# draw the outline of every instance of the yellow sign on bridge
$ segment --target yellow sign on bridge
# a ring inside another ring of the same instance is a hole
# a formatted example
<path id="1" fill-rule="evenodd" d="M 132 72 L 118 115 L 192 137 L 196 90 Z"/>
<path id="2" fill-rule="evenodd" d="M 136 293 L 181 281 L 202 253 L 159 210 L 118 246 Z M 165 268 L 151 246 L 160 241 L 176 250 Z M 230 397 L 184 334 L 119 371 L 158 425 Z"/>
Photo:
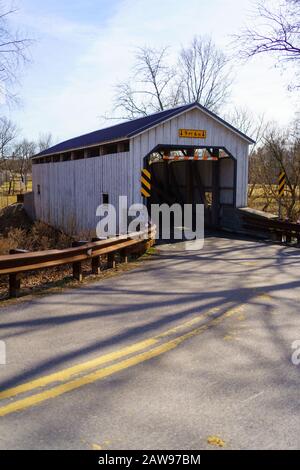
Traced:
<path id="1" fill-rule="evenodd" d="M 207 131 L 205 130 L 187 129 L 179 129 L 179 137 L 184 138 L 195 138 L 206 139 L 207 133 Z"/>

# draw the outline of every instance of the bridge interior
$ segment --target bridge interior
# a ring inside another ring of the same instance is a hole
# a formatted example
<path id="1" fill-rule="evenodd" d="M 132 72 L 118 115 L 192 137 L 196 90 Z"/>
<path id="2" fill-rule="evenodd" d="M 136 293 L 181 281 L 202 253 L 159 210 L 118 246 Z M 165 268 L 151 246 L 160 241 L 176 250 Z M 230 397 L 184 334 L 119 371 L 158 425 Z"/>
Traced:
<path id="1" fill-rule="evenodd" d="M 210 147 L 196 147 L 188 146 L 184 147 L 164 146 L 158 146 L 147 158 L 145 163 L 151 175 L 151 195 L 147 202 L 151 211 L 151 204 L 166 204 L 170 206 L 176 203 L 181 205 L 192 204 L 194 213 L 196 204 L 204 204 L 205 226 L 218 228 L 220 221 L 221 212 L 223 205 L 235 207 L 236 179 L 235 175 L 236 169 L 235 159 L 224 148 Z"/>

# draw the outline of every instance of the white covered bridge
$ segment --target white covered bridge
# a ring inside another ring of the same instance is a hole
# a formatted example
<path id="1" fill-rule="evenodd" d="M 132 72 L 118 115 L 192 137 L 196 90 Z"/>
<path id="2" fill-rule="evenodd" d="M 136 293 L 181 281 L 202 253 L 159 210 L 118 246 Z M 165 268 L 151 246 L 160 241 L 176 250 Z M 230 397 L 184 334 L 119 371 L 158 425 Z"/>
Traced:
<path id="1" fill-rule="evenodd" d="M 128 204 L 143 202 L 141 191 L 141 170 L 146 167 L 150 169 L 152 186 L 148 202 L 185 203 L 204 203 L 206 223 L 213 226 L 230 226 L 235 209 L 247 205 L 248 165 L 249 145 L 254 144 L 253 140 L 198 103 L 187 105 L 164 111 L 77 137 L 49 148 L 33 158 L 33 187 L 36 218 L 68 232 L 94 231 L 98 220 L 96 210 L 100 203 L 108 202 L 118 207 L 119 196 L 128 196 Z"/>

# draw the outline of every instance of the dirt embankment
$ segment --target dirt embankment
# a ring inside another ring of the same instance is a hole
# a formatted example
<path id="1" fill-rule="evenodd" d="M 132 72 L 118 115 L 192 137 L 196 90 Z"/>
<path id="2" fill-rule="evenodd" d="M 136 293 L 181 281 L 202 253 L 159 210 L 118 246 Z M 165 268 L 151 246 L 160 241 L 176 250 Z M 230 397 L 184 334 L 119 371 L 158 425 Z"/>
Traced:
<path id="1" fill-rule="evenodd" d="M 32 222 L 26 213 L 22 204 L 14 204 L 4 208 L 0 212 L 0 256 L 9 254 L 9 250 L 18 248 L 33 251 L 52 249 L 63 249 L 71 246 L 73 238 L 41 222 Z M 55 268 L 23 274 L 22 285 L 27 291 L 36 288 L 41 285 L 46 285 L 58 282 L 71 275 L 71 266 L 64 266 Z M 0 299 L 7 296 L 8 280 L 8 276 L 0 276 Z"/>
<path id="2" fill-rule="evenodd" d="M 72 237 L 41 222 L 32 222 L 27 215 L 22 204 L 15 204 L 5 208 L 0 211 L 0 255 L 7 255 L 10 249 L 23 249 L 31 251 L 35 251 L 51 249 L 61 249 L 71 247 L 72 243 L 77 237 Z M 23 273 L 21 280 L 21 295 L 25 295 L 33 293 L 40 293 L 52 288 L 57 289 L 68 286 L 77 286 L 78 282 L 73 280 L 72 273 L 72 265 L 65 265 L 33 272 Z M 98 275 L 92 275 L 91 261 L 82 262 L 84 282 L 89 282 L 94 280 L 112 276 L 116 273 L 126 271 L 135 267 L 136 263 L 124 264 L 118 264 L 117 269 L 111 270 L 105 270 L 107 259 L 104 259 L 104 270 Z M 8 275 L 0 275 L 0 300 L 8 299 Z M 80 234 L 79 239 L 91 239 L 90 235 L 86 234 Z M 136 258 L 133 254 L 131 261 Z"/>
<path id="3" fill-rule="evenodd" d="M 20 229 L 28 231 L 30 230 L 33 224 L 32 222 L 26 213 L 24 209 L 23 204 L 14 204 L 3 208 L 0 212 L 0 236 L 3 237 L 7 236 L 10 230 L 15 229 Z"/>

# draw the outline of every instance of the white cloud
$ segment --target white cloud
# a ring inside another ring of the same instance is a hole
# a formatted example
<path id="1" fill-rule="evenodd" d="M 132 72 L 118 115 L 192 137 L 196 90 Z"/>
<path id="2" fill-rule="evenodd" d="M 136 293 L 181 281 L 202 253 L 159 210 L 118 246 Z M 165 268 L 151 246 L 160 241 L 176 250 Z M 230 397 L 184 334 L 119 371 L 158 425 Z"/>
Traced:
<path id="1" fill-rule="evenodd" d="M 195 0 L 187 2 L 168 0 L 121 0 L 115 14 L 103 24 L 97 24 L 97 17 L 91 25 L 78 21 L 75 22 L 51 16 L 39 18 L 39 33 L 45 32 L 48 36 L 48 47 L 51 47 L 51 38 L 55 37 L 54 46 L 62 45 L 63 51 L 57 50 L 57 54 L 61 68 L 57 68 L 55 63 L 50 67 L 52 76 L 43 76 L 43 71 L 39 69 L 39 59 L 46 63 L 47 57 L 36 57 L 33 69 L 28 71 L 25 108 L 15 115 L 24 122 L 22 129 L 33 137 L 44 131 L 49 131 L 63 139 L 98 128 L 103 124 L 98 117 L 112 108 L 113 86 L 117 80 L 124 80 L 128 75 L 133 62 L 133 52 L 135 47 L 146 44 L 154 46 L 171 45 L 174 55 L 181 45 L 186 45 L 195 34 L 211 34 L 219 46 L 224 47 L 230 40 L 229 35 L 235 32 L 245 18 L 245 14 L 250 4 L 249 0 L 229 0 L 225 2 L 216 0 L 210 2 Z M 249 106 L 254 113 L 266 112 L 267 117 L 286 123 L 292 118 L 292 106 L 279 71 L 274 69 L 270 60 L 265 58 L 260 58 L 241 67 L 236 74 L 236 78 L 233 99 L 236 105 Z M 30 87 L 30 76 L 36 72 L 38 84 L 33 91 Z M 66 42 L 68 46 L 65 59 L 63 53 Z M 47 80 L 56 86 L 48 87 Z M 55 51 L 51 50 L 51 60 L 55 55 Z M 44 86 L 40 86 L 41 80 L 45 81 Z M 32 21 L 36 22 L 36 16 Z"/>

